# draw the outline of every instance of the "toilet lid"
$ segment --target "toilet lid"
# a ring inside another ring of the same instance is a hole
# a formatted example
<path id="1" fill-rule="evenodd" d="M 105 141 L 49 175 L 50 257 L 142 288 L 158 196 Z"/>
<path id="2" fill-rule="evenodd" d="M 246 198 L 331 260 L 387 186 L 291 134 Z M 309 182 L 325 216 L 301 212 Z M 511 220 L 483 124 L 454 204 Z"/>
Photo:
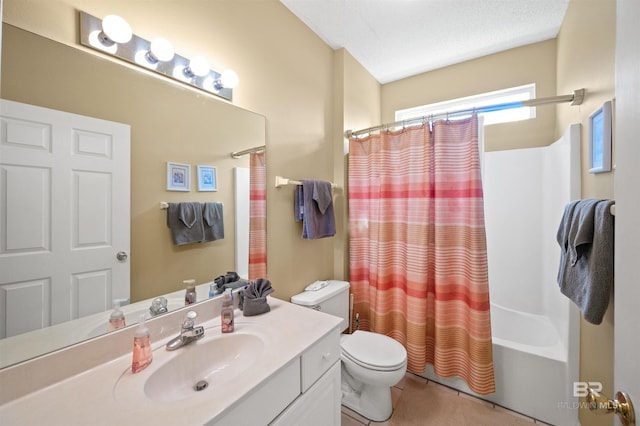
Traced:
<path id="1" fill-rule="evenodd" d="M 343 354 L 356 363 L 368 368 L 378 370 L 395 370 L 403 366 L 406 362 L 407 353 L 404 347 L 397 341 L 387 336 L 381 334 L 357 330 L 349 337 L 342 342 L 342 350 Z"/>

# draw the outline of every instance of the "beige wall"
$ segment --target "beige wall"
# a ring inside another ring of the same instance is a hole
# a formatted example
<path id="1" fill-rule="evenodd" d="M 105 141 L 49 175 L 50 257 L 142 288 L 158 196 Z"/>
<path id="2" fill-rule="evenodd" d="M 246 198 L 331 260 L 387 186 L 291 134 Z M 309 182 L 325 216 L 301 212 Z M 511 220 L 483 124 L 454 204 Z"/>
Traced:
<path id="1" fill-rule="evenodd" d="M 509 50 L 386 84 L 382 88 L 382 121 L 387 122 L 395 122 L 395 111 L 403 109 L 532 83 L 536 83 L 536 97 L 556 96 L 556 40 L 549 40 L 543 42 Z M 537 107 L 536 119 L 518 122 L 493 125 L 485 127 L 485 150 L 490 151 L 526 147 L 545 146 L 554 141 L 555 116 L 553 107 Z"/>
<path id="2" fill-rule="evenodd" d="M 162 35 L 173 42 L 177 52 L 184 56 L 202 54 L 209 58 L 213 69 L 233 68 L 240 76 L 240 84 L 234 91 L 234 104 L 265 116 L 267 121 L 267 143 L 268 275 L 276 291 L 275 296 L 287 299 L 313 280 L 333 277 L 333 242 L 331 238 L 313 241 L 302 240 L 300 224 L 294 222 L 292 217 L 293 187 L 275 188 L 272 183 L 276 174 L 296 179 L 308 177 L 329 180 L 333 179 L 333 150 L 331 141 L 333 128 L 333 51 L 277 0 L 218 0 L 212 3 L 193 0 L 155 2 L 149 7 L 149 2 L 122 0 L 99 1 L 93 0 L 3 0 L 3 21 L 82 50 L 77 41 L 77 8 L 100 18 L 112 12 L 125 17 L 137 35 L 149 39 Z"/>
<path id="3" fill-rule="evenodd" d="M 615 72 L 615 1 L 591 0 L 572 0 L 564 20 L 558 39 L 557 81 L 559 93 L 582 87 L 587 90 L 585 101 L 579 108 L 557 109 L 556 135 L 560 134 L 570 123 L 580 122 L 582 126 L 582 198 L 613 198 L 614 173 L 589 174 L 589 115 L 605 102 L 614 98 Z M 613 299 L 601 324 L 596 326 L 581 319 L 580 372 L 580 381 L 598 381 L 603 383 L 603 395 L 614 396 L 613 381 Z M 611 419 L 595 415 L 583 408 L 580 412 L 580 421 L 583 426 L 591 426 L 611 424 Z"/>

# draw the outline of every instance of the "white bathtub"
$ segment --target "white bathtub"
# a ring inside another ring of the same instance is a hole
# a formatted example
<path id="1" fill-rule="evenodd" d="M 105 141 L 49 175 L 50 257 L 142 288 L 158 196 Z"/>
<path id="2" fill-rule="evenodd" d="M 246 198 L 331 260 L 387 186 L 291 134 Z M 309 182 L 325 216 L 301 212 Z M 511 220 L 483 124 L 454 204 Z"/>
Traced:
<path id="1" fill-rule="evenodd" d="M 562 340 L 562 335 L 549 317 L 515 311 L 493 304 L 491 306 L 493 352 L 496 386 L 496 393 L 483 398 L 502 406 L 554 425 L 577 425 L 577 398 L 573 397 L 573 382 L 576 372 L 576 362 L 569 362 L 573 357 L 568 348 L 570 343 Z"/>
<path id="2" fill-rule="evenodd" d="M 562 342 L 560 334 L 550 319 L 544 316 L 519 312 L 492 304 L 491 309 L 494 370 L 496 386 L 496 393 L 489 395 L 478 395 L 471 391 L 465 382 L 459 378 L 445 378 L 435 375 L 432 365 L 427 366 L 423 376 L 428 379 L 476 396 L 509 409 L 554 425 L 578 425 L 577 414 L 577 399 L 572 396 L 573 387 L 569 379 L 572 375 L 566 341 Z"/>
<path id="3" fill-rule="evenodd" d="M 492 338 L 494 345 L 519 351 L 562 362 L 566 362 L 568 357 L 567 343 L 562 341 L 560 333 L 549 318 L 545 316 L 520 312 L 492 303 L 491 308 L 491 316 Z"/>

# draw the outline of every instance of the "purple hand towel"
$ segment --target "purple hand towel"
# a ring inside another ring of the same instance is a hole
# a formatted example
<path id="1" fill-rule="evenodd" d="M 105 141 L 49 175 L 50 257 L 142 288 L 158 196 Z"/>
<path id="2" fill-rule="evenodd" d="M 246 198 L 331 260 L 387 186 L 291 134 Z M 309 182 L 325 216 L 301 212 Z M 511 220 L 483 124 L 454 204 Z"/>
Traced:
<path id="1" fill-rule="evenodd" d="M 315 239 L 334 236 L 336 232 L 335 225 L 335 219 L 332 195 L 332 188 L 330 182 L 302 179 L 303 205 L 303 230 L 302 237 L 308 239 Z"/>

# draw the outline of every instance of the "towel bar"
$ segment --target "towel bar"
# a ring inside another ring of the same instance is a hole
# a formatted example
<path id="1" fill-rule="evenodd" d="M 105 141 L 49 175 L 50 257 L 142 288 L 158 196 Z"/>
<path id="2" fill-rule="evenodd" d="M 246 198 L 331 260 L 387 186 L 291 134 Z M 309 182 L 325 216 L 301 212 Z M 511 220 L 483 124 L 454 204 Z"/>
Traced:
<path id="1" fill-rule="evenodd" d="M 291 179 L 280 176 L 276 176 L 275 179 L 275 187 L 277 188 L 291 184 L 292 185 L 302 185 L 302 182 L 297 180 L 291 180 Z M 333 188 L 337 188 L 337 184 L 331 183 L 331 187 Z"/>
<path id="2" fill-rule="evenodd" d="M 160 204 L 160 208 L 161 210 L 165 210 L 168 209 L 169 205 L 169 202 L 161 201 Z M 219 203 L 222 204 L 224 203 Z"/>

